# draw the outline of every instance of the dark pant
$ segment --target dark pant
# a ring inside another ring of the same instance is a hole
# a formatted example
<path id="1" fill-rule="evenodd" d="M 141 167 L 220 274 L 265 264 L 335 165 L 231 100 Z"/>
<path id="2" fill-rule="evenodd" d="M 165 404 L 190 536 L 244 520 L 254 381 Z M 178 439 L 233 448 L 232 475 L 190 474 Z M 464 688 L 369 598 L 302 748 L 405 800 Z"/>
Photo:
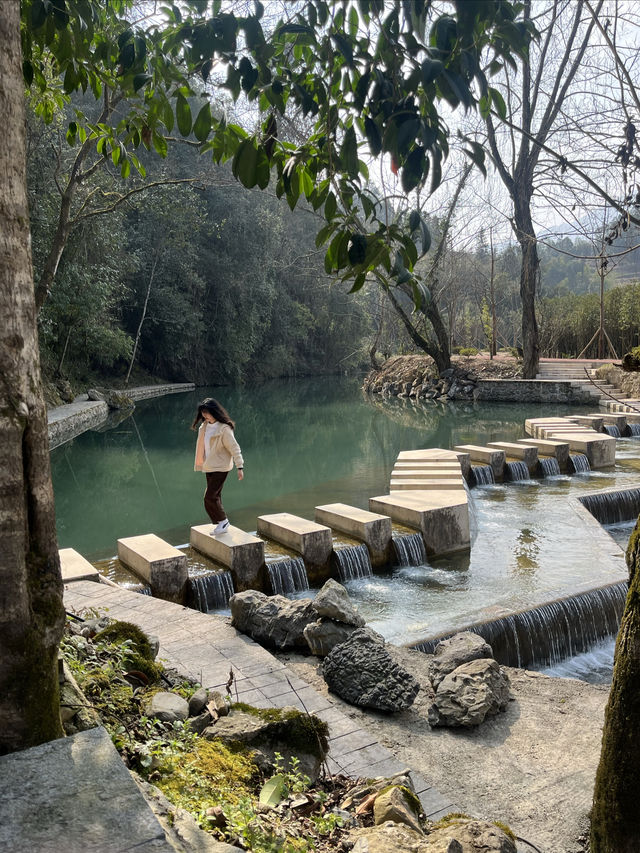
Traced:
<path id="1" fill-rule="evenodd" d="M 204 498 L 204 507 L 212 522 L 215 524 L 226 519 L 226 514 L 222 505 L 221 496 L 223 485 L 229 472 L 222 472 L 206 472 L 206 478 L 207 486 Z"/>

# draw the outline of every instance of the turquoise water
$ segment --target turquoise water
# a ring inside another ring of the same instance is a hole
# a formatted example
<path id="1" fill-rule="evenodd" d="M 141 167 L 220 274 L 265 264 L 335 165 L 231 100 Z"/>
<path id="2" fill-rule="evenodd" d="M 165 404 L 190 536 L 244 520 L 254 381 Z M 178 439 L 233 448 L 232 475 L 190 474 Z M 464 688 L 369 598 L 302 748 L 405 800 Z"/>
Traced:
<path id="1" fill-rule="evenodd" d="M 236 422 L 236 433 L 245 457 L 245 481 L 239 482 L 232 471 L 224 488 L 224 506 L 233 524 L 253 532 L 259 514 L 287 511 L 313 519 L 314 506 L 338 501 L 367 508 L 369 497 L 387 493 L 389 474 L 399 451 L 424 447 L 451 447 L 455 444 L 521 438 L 524 418 L 532 416 L 531 407 L 493 404 L 430 406 L 394 400 L 383 402 L 362 396 L 358 380 L 335 378 L 271 382 L 255 388 L 211 388 L 139 402 L 133 416 L 109 431 L 90 431 L 51 452 L 59 547 L 73 547 L 89 559 L 107 558 L 115 553 L 117 538 L 154 532 L 176 545 L 188 541 L 190 526 L 208 521 L 202 505 L 205 476 L 192 470 L 196 435 L 189 428 L 198 400 L 211 395 L 218 397 Z M 533 415 L 552 415 L 564 411 L 556 406 L 536 406 Z"/>
<path id="2" fill-rule="evenodd" d="M 245 480 L 239 483 L 233 471 L 224 489 L 224 504 L 233 525 L 255 532 L 257 516 L 283 510 L 313 519 L 315 506 L 338 501 L 366 508 L 370 497 L 387 493 L 389 473 L 400 450 L 515 440 L 523 436 L 526 417 L 567 414 L 567 407 L 496 404 L 452 404 L 446 407 L 395 400 L 383 401 L 362 396 L 357 380 L 331 379 L 269 383 L 256 388 L 208 389 L 141 402 L 132 417 L 110 431 L 86 433 L 51 453 L 60 547 L 73 547 L 92 561 L 113 556 L 117 538 L 154 532 L 176 545 L 188 542 L 190 526 L 207 522 L 202 505 L 204 475 L 193 472 L 195 434 L 188 429 L 198 400 L 212 393 L 220 399 L 237 422 L 236 433 L 245 457 Z M 582 587 L 606 584 L 612 553 L 617 572 L 625 572 L 621 549 L 625 533 L 617 534 L 618 541 L 586 531 L 571 499 L 602 489 L 640 484 L 640 439 L 620 439 L 614 470 L 481 487 L 471 489 L 472 550 L 422 566 L 395 568 L 347 584 L 351 596 L 370 625 L 394 642 L 412 642 L 474 621 L 521 609 Z"/>

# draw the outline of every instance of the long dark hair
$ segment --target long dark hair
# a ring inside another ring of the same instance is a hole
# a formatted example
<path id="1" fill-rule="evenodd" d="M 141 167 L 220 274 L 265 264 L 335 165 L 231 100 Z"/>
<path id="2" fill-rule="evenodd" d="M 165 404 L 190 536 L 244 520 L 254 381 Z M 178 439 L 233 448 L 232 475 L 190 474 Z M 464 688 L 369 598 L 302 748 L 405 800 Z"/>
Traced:
<path id="1" fill-rule="evenodd" d="M 234 430 L 235 424 L 231 419 L 227 412 L 218 401 L 213 398 L 207 398 L 198 404 L 197 413 L 191 426 L 192 430 L 197 430 L 204 420 L 203 411 L 207 411 L 214 417 L 216 421 L 228 425 Z"/>

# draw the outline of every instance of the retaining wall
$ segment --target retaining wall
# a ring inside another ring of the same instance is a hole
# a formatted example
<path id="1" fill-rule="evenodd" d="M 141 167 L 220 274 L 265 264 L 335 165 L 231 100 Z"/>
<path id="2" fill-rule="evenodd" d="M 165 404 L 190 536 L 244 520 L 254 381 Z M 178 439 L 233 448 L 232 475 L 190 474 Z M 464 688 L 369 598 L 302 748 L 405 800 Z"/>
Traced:
<path id="1" fill-rule="evenodd" d="M 510 380 L 493 379 L 489 380 L 478 380 L 474 394 L 474 399 L 482 401 L 501 402 L 536 403 L 560 403 L 576 405 L 589 405 L 594 404 L 594 397 L 589 390 L 578 386 L 573 386 L 566 381 L 546 380 Z"/>

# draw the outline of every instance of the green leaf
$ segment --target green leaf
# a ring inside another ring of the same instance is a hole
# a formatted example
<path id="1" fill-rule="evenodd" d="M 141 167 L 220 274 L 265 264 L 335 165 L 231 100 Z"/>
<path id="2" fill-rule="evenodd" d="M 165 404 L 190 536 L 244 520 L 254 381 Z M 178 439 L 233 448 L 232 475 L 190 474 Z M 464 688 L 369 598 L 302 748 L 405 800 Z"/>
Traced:
<path id="1" fill-rule="evenodd" d="M 134 76 L 133 81 L 133 87 L 136 92 L 145 85 L 152 80 L 151 76 L 145 73 L 141 73 Z"/>
<path id="2" fill-rule="evenodd" d="M 352 125 L 346 131 L 340 151 L 340 157 L 343 168 L 351 178 L 356 178 L 359 173 L 358 156 L 356 134 Z"/>
<path id="3" fill-rule="evenodd" d="M 232 163 L 232 171 L 235 177 L 247 188 L 251 188 L 257 185 L 263 190 L 268 184 L 270 175 L 269 163 L 263 148 L 257 148 L 254 138 L 248 138 L 241 143 L 237 150 Z"/>
<path id="4" fill-rule="evenodd" d="M 419 211 L 415 210 L 410 213 L 409 218 L 409 228 L 412 233 L 417 230 L 420 225 L 421 221 L 421 216 Z"/>
<path id="5" fill-rule="evenodd" d="M 425 149 L 421 146 L 417 146 L 409 155 L 402 170 L 401 177 L 401 181 L 404 192 L 408 193 L 417 187 L 421 182 L 426 173 L 425 162 Z"/>
<path id="6" fill-rule="evenodd" d="M 382 149 L 382 136 L 378 125 L 370 117 L 365 117 L 364 124 L 365 132 L 372 156 L 377 157 L 380 153 Z"/>
<path id="7" fill-rule="evenodd" d="M 411 118 L 404 121 L 398 125 L 396 140 L 396 146 L 398 154 L 402 156 L 406 154 L 420 129 L 421 123 L 418 118 Z"/>
<path id="8" fill-rule="evenodd" d="M 337 202 L 334 193 L 330 192 L 327 197 L 324 210 L 325 218 L 329 221 L 333 220 L 337 210 Z"/>
<path id="9" fill-rule="evenodd" d="M 420 226 L 421 236 L 421 255 L 425 254 L 429 251 L 431 244 L 431 235 L 428 227 L 425 221 L 421 218 Z"/>
<path id="10" fill-rule="evenodd" d="M 166 140 L 162 135 L 154 131 L 152 135 L 153 146 L 157 153 L 163 158 L 167 156 L 168 148 Z"/>
<path id="11" fill-rule="evenodd" d="M 199 112 L 193 127 L 193 131 L 196 138 L 199 142 L 204 142 L 210 133 L 212 125 L 212 120 L 209 102 L 202 106 Z"/>
<path id="12" fill-rule="evenodd" d="M 190 105 L 182 93 L 178 93 L 176 104 L 176 117 L 179 130 L 182 136 L 187 136 L 190 134 L 192 127 L 192 118 Z"/>
<path id="13" fill-rule="evenodd" d="M 497 89 L 489 87 L 489 93 L 491 97 L 491 100 L 496 109 L 496 111 L 501 119 L 505 119 L 507 114 L 506 105 L 501 93 Z"/>
<path id="14" fill-rule="evenodd" d="M 434 81 L 439 74 L 444 70 L 444 65 L 441 61 L 428 58 L 421 63 L 421 73 L 423 85 L 426 88 L 430 83 Z"/>
<path id="15" fill-rule="evenodd" d="M 33 81 L 34 73 L 32 63 L 26 60 L 25 60 L 22 67 L 23 71 L 23 76 L 26 86 L 30 87 Z"/>
<path id="16" fill-rule="evenodd" d="M 350 293 L 354 293 L 360 290 L 365 283 L 366 279 L 366 272 L 362 272 L 357 275 L 351 288 L 348 292 Z"/>
<path id="17" fill-rule="evenodd" d="M 259 800 L 261 804 L 273 807 L 277 805 L 287 797 L 288 793 L 288 788 L 284 774 L 277 774 L 265 782 L 260 791 Z"/>
<path id="18" fill-rule="evenodd" d="M 353 68 L 354 61 L 353 50 L 348 38 L 340 33 L 333 33 L 331 37 L 334 42 L 345 59 L 348 66 Z"/>

